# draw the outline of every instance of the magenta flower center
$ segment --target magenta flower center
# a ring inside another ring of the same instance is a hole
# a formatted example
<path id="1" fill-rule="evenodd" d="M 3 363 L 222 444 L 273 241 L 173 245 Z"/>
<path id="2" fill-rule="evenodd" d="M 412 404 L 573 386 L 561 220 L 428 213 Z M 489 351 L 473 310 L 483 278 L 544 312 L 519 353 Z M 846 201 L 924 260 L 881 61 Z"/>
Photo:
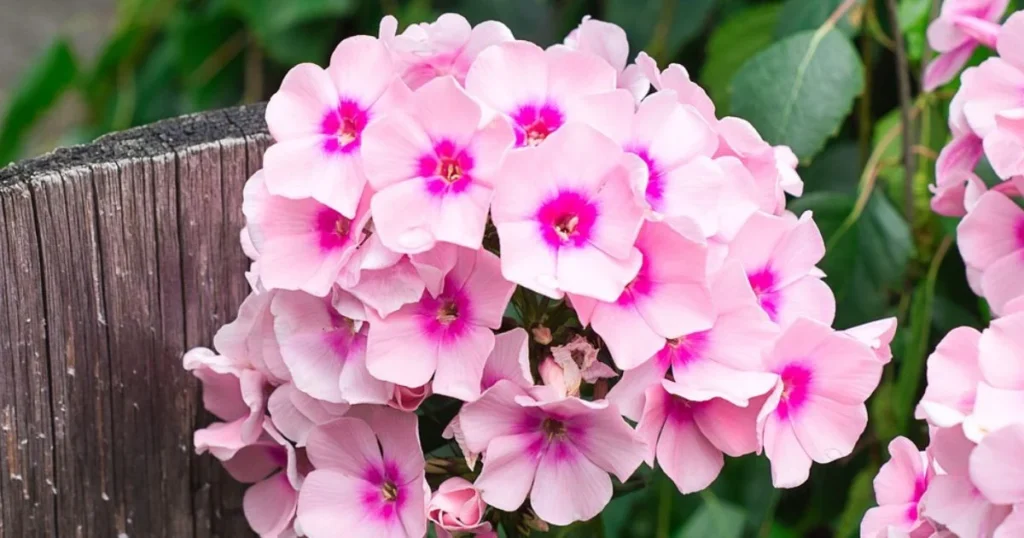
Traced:
<path id="1" fill-rule="evenodd" d="M 461 150 L 451 141 L 444 140 L 435 145 L 433 153 L 422 156 L 419 162 L 419 175 L 427 179 L 427 187 L 429 192 L 436 195 L 448 192 L 461 192 L 468 186 L 472 179 L 470 173 L 473 167 L 473 160 L 467 151 Z"/>
<path id="2" fill-rule="evenodd" d="M 537 146 L 564 123 L 564 116 L 558 108 L 550 104 L 545 104 L 541 106 L 531 105 L 525 105 L 511 115 L 515 124 L 516 138 L 517 147 L 528 146 Z"/>
<path id="3" fill-rule="evenodd" d="M 536 218 L 540 224 L 542 236 L 547 244 L 552 247 L 569 246 L 582 246 L 588 241 L 591 235 L 591 230 L 597 218 L 597 210 L 594 204 L 580 194 L 572 191 L 565 191 L 544 203 L 539 210 Z"/>
<path id="4" fill-rule="evenodd" d="M 633 303 L 639 297 L 644 297 L 652 294 L 654 287 L 654 283 L 650 277 L 648 257 L 645 252 L 641 267 L 636 277 L 630 282 L 626 286 L 615 303 L 621 306 L 627 306 Z"/>
<path id="5" fill-rule="evenodd" d="M 447 341 L 456 339 L 463 335 L 469 327 L 469 320 L 471 316 L 471 305 L 468 297 L 461 290 L 447 291 L 435 298 L 425 293 L 420 303 L 421 327 L 424 333 L 436 339 Z M 446 282 L 446 289 L 451 289 L 453 286 Z"/>
<path id="6" fill-rule="evenodd" d="M 779 374 L 783 385 L 783 389 L 777 411 L 779 417 L 785 419 L 803 407 L 806 402 L 812 380 L 812 371 L 807 367 L 798 363 L 791 363 L 783 368 Z"/>
<path id="7" fill-rule="evenodd" d="M 627 148 L 627 151 L 636 155 L 641 158 L 647 167 L 648 173 L 648 182 L 646 188 L 645 195 L 647 201 L 655 211 L 660 211 L 662 206 L 662 201 L 664 193 L 664 180 L 662 172 L 657 164 L 646 148 L 635 147 L 633 148 Z"/>
<path id="8" fill-rule="evenodd" d="M 454 300 L 449 299 L 445 301 L 439 306 L 436 317 L 437 321 L 442 324 L 448 325 L 458 320 L 459 314 L 458 306 Z"/>
<path id="9" fill-rule="evenodd" d="M 323 207 L 316 216 L 314 225 L 319 238 L 319 244 L 322 251 L 329 251 L 339 249 L 349 245 L 352 225 L 351 220 L 345 217 L 338 212 L 329 208 Z"/>
<path id="10" fill-rule="evenodd" d="M 671 364 L 674 369 L 680 370 L 697 361 L 702 357 L 708 344 L 708 338 L 710 331 L 702 331 L 693 333 L 677 338 L 668 340 L 665 347 L 661 352 L 666 356 L 662 360 L 666 367 Z"/>
<path id="11" fill-rule="evenodd" d="M 1016 228 L 1016 232 L 1017 248 L 1020 250 L 1024 250 L 1024 217 L 1018 221 Z"/>
<path id="12" fill-rule="evenodd" d="M 770 267 L 766 267 L 758 271 L 748 274 L 748 280 L 762 308 L 768 315 L 772 321 L 777 321 L 779 306 L 779 294 L 775 287 L 777 283 L 775 274 Z"/>
<path id="13" fill-rule="evenodd" d="M 349 153 L 359 147 L 361 135 L 368 122 L 368 113 L 364 110 L 354 101 L 347 99 L 343 99 L 335 110 L 329 111 L 324 117 L 321 123 L 321 133 L 327 137 L 323 148 L 330 153 Z"/>

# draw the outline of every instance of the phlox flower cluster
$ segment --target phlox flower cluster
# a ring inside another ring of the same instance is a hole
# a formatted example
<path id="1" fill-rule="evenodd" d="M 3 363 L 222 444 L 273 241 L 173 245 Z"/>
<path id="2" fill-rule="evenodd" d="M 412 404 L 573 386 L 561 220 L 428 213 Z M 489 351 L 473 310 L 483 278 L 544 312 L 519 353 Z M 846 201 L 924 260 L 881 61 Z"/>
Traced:
<path id="1" fill-rule="evenodd" d="M 236 479 L 252 484 L 244 498 L 245 515 L 260 536 L 330 538 L 347 528 L 360 536 L 420 538 L 432 524 L 439 536 L 496 536 L 499 527 L 565 525 L 596 516 L 612 498 L 615 482 L 628 482 L 642 464 L 661 467 L 684 494 L 709 487 L 729 457 L 762 452 L 770 459 L 775 486 L 793 488 L 806 480 L 813 462 L 828 463 L 851 453 L 868 420 L 864 403 L 879 381 L 896 322 L 885 320 L 841 332 L 831 329 L 836 303 L 817 266 L 825 251 L 811 214 L 788 213 L 785 196 L 802 194 L 796 159 L 787 147 L 772 147 L 742 118 L 717 118 L 711 100 L 679 64 L 661 69 L 643 52 L 630 64 L 625 32 L 615 25 L 587 18 L 563 43 L 546 49 L 515 39 L 505 25 L 491 21 L 473 26 L 456 14 L 397 32 L 397 20 L 384 18 L 379 37 L 357 36 L 342 41 L 326 68 L 306 63 L 291 69 L 266 109 L 273 144 L 244 192 L 242 244 L 253 262 L 247 274 L 253 291 L 208 349 L 191 349 L 183 362 L 203 384 L 204 405 L 219 421 L 195 433 L 196 450 L 216 456 Z M 427 427 L 444 429 L 428 441 Z"/>
<path id="2" fill-rule="evenodd" d="M 862 536 L 868 538 L 896 536 L 1006 538 L 1024 536 L 1024 371 L 1024 301 L 1019 300 L 1009 305 L 1007 313 L 981 332 L 969 327 L 960 327 L 947 334 L 928 361 L 927 370 L 928 386 L 916 410 L 916 417 L 928 421 L 931 442 L 926 450 L 919 452 L 912 442 L 899 437 L 890 444 L 891 460 L 882 467 L 874 483 L 879 507 L 869 510 L 862 524 Z"/>

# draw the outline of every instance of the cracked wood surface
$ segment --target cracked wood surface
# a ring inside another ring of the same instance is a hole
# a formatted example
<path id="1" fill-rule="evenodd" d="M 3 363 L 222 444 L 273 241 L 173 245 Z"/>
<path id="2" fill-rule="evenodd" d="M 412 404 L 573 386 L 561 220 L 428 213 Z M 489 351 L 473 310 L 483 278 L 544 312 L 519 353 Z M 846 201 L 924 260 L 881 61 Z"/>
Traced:
<path id="1" fill-rule="evenodd" d="M 0 537 L 198 537 L 251 536 L 241 511 L 243 487 L 231 480 L 212 457 L 193 454 L 191 432 L 213 420 L 202 409 L 198 382 L 181 367 L 181 355 L 189 346 L 210 346 L 215 329 L 233 318 L 248 289 L 243 273 L 248 264 L 240 246 L 242 185 L 259 167 L 268 142 L 261 105 L 192 115 L 106 136 L 89 145 L 68 148 L 0 170 Z"/>

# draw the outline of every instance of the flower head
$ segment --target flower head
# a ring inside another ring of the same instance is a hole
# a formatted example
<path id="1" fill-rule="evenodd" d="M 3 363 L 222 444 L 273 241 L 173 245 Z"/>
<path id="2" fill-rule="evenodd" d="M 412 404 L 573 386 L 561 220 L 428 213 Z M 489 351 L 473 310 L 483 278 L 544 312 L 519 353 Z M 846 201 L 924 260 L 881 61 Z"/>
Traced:
<path id="1" fill-rule="evenodd" d="M 952 80 L 968 61 L 978 45 L 984 45 L 994 49 L 999 30 L 998 22 L 1007 8 L 1010 0 L 945 0 L 942 5 L 941 15 L 928 26 L 927 34 L 929 45 L 940 54 L 926 68 L 923 85 L 926 91 L 931 91 Z"/>

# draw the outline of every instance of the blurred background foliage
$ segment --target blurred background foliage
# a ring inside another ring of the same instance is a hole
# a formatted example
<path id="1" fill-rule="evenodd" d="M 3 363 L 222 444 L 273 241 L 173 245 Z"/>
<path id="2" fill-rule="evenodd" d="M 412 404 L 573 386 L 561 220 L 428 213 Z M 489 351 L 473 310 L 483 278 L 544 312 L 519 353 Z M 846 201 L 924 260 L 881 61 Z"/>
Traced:
<path id="1" fill-rule="evenodd" d="M 938 0 L 898 0 L 898 17 L 892 17 L 884 0 L 155 0 L 119 0 L 113 31 L 93 61 L 84 62 L 65 38 L 58 37 L 37 57 L 17 84 L 9 88 L 0 128 L 0 164 L 25 156 L 27 135 L 63 101 L 75 100 L 82 117 L 55 142 L 63 145 L 88 141 L 101 134 L 186 113 L 267 99 L 290 66 L 305 61 L 325 63 L 334 45 L 345 36 L 361 33 L 376 35 L 381 16 L 394 13 L 402 25 L 431 20 L 447 10 L 461 13 L 474 22 L 495 18 L 507 24 L 517 36 L 546 46 L 560 41 L 587 14 L 619 24 L 627 31 L 634 54 L 644 48 L 663 65 L 678 61 L 709 91 L 721 116 L 732 114 L 749 119 L 771 143 L 791 145 L 799 157 L 807 194 L 791 202 L 792 211 L 812 210 L 829 247 L 822 266 L 838 299 L 838 329 L 887 316 L 898 316 L 901 327 L 893 344 L 894 360 L 870 403 L 871 423 L 854 455 L 829 465 L 814 465 L 808 484 L 790 491 L 773 490 L 766 459 L 753 456 L 729 461 L 719 481 L 702 493 L 681 497 L 664 476 L 652 471 L 641 478 L 648 488 L 621 487 L 607 511 L 591 522 L 538 534 L 562 537 L 740 538 L 856 537 L 862 513 L 874 503 L 871 480 L 887 457 L 885 445 L 896 435 L 907 435 L 923 446 L 926 426 L 912 420 L 913 408 L 923 389 L 925 359 L 941 336 L 957 325 L 981 327 L 988 321 L 987 308 L 970 292 L 954 242 L 955 220 L 936 217 L 927 207 L 935 157 L 949 138 L 946 115 L 956 82 L 931 94 L 919 93 L 920 74 L 929 57 L 924 31 L 938 9 Z M 902 160 L 904 128 L 900 118 L 895 49 L 897 31 L 905 43 L 914 95 L 908 104 L 911 162 Z M 980 50 L 972 62 L 980 62 L 988 53 Z"/>

